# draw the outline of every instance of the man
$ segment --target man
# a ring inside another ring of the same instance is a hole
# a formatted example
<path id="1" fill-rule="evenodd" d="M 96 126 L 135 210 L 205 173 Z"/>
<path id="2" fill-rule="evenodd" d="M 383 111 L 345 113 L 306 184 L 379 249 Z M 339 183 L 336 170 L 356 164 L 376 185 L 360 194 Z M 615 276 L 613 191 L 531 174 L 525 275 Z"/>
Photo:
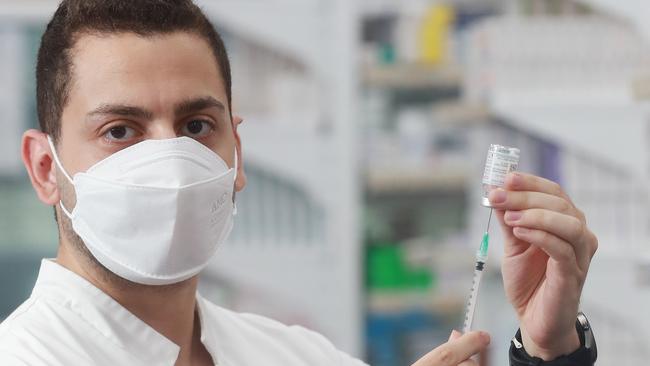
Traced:
<path id="1" fill-rule="evenodd" d="M 288 327 L 260 316 L 233 313 L 206 301 L 196 291 L 198 274 L 233 227 L 234 194 L 246 185 L 238 127 L 242 120 L 231 115 L 231 70 L 222 40 L 200 10 L 189 0 L 63 0 L 43 35 L 37 66 L 37 101 L 41 131 L 29 130 L 23 136 L 22 157 L 36 193 L 43 203 L 54 206 L 60 235 L 57 258 L 43 261 L 32 296 L 0 325 L 0 365 L 260 365 L 275 366 L 364 364 L 339 351 L 320 335 L 300 327 Z M 520 320 L 521 334 L 510 352 L 513 365 L 541 358 L 545 365 L 592 365 L 584 330 L 576 326 L 580 293 L 598 241 L 586 226 L 584 216 L 556 184 L 534 176 L 518 174 L 508 176 L 506 190 L 492 191 L 491 198 L 507 240 L 503 271 L 506 290 Z M 490 339 L 484 332 L 452 333 L 449 341 L 418 360 L 417 366 L 475 366 L 471 356 L 485 349 Z"/>

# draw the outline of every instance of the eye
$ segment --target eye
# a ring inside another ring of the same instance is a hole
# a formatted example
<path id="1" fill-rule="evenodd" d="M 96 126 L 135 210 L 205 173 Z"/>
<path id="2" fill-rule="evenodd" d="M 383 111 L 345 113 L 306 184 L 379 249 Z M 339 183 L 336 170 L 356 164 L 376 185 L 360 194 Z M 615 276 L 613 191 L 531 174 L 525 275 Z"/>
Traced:
<path id="1" fill-rule="evenodd" d="M 192 120 L 188 122 L 183 126 L 182 131 L 183 135 L 194 138 L 199 138 L 204 137 L 214 130 L 214 128 L 212 123 L 206 120 L 195 119 L 197 120 Z"/>
<path id="2" fill-rule="evenodd" d="M 104 135 L 105 138 L 110 141 L 125 141 L 130 139 L 135 136 L 136 132 L 133 128 L 126 126 L 116 126 L 109 129 Z"/>

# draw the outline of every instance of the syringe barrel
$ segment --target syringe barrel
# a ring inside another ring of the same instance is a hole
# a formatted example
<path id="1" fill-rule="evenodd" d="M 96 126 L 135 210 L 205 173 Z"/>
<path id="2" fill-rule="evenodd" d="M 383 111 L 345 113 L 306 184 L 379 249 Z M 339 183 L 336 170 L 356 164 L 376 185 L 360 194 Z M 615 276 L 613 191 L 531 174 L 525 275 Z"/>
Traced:
<path id="1" fill-rule="evenodd" d="M 480 258 L 477 257 L 477 259 L 475 263 L 475 269 L 478 270 L 482 271 L 485 269 L 485 265 L 487 258 L 482 257 Z"/>
<path id="2" fill-rule="evenodd" d="M 463 327 L 463 333 L 466 333 L 470 331 L 472 325 L 477 302 L 478 292 L 480 285 L 481 279 L 484 271 L 478 269 L 474 271 L 474 279 L 471 290 L 469 299 L 467 305 Z M 477 268 L 479 263 L 485 264 L 482 262 L 477 262 Z"/>

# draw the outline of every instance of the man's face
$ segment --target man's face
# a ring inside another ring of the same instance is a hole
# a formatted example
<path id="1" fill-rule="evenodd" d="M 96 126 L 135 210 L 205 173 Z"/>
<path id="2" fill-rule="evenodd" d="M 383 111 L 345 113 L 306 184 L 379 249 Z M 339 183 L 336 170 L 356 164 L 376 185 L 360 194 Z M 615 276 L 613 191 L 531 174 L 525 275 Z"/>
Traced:
<path id="1" fill-rule="evenodd" d="M 242 119 L 231 120 L 225 88 L 217 63 L 207 42 L 191 33 L 178 32 L 167 35 L 144 37 L 129 33 L 106 35 L 84 35 L 78 39 L 72 53 L 72 74 L 67 103 L 62 113 L 61 132 L 56 148 L 63 166 L 70 175 L 88 170 L 91 166 L 120 150 L 147 139 L 166 139 L 184 136 L 194 138 L 218 154 L 229 166 L 233 168 L 235 148 L 240 142 L 235 127 Z M 69 210 L 75 207 L 75 189 L 58 170 L 53 184 L 46 183 L 53 175 L 40 170 L 39 159 L 46 159 L 33 144 L 26 143 L 26 165 L 38 194 L 45 203 L 54 204 L 60 199 Z M 93 264 L 97 265 L 80 238 L 74 232 L 70 221 L 57 207 L 61 234 Z M 240 163 L 235 190 L 241 190 L 246 181 Z M 40 133 L 27 131 L 27 137 Z M 116 279 L 105 271 L 108 279 Z"/>
<path id="2" fill-rule="evenodd" d="M 73 67 L 69 96 L 62 115 L 61 137 L 57 147 L 63 166 L 71 176 L 80 171 L 85 171 L 94 164 L 121 149 L 147 139 L 164 139 L 182 136 L 192 137 L 217 153 L 232 167 L 236 140 L 233 131 L 224 84 L 214 57 L 206 41 L 189 33 L 179 32 L 166 35 L 143 37 L 130 33 L 95 36 L 85 35 L 79 38 L 72 53 Z"/>

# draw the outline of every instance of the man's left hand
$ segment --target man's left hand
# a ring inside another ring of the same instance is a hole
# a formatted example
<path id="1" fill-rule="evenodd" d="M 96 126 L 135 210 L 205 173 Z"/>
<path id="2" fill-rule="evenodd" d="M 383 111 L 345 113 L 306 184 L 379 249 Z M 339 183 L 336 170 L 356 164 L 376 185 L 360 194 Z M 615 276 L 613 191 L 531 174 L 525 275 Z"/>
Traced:
<path id="1" fill-rule="evenodd" d="M 505 249 L 502 271 L 506 293 L 519 318 L 523 344 L 529 354 L 547 361 L 571 353 L 581 347 L 575 325 L 582 290 L 591 260 L 598 246 L 597 238 L 587 227 L 584 214 L 577 208 L 557 183 L 535 176 L 518 172 L 507 175 L 505 189 L 496 189 L 490 192 L 489 198 L 504 233 Z"/>

